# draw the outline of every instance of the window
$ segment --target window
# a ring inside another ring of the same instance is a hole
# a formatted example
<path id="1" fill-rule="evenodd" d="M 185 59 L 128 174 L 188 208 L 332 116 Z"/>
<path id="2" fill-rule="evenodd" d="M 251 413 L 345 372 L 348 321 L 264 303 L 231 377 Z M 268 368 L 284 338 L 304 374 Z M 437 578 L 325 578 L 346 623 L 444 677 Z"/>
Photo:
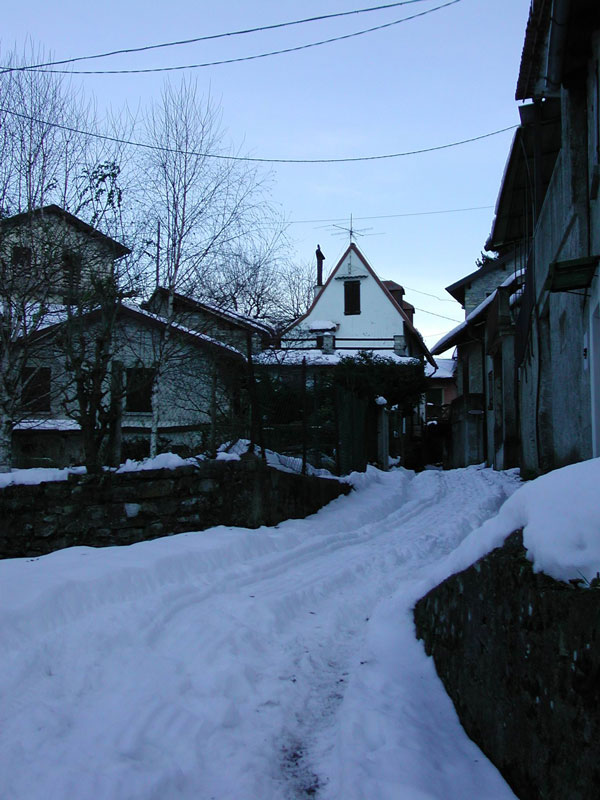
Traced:
<path id="1" fill-rule="evenodd" d="M 69 303 L 74 300 L 78 291 L 81 277 L 81 260 L 80 256 L 68 250 L 64 250 L 62 257 L 63 285 L 64 289 L 64 296 L 65 302 Z"/>
<path id="2" fill-rule="evenodd" d="M 356 315 L 361 313 L 360 304 L 360 281 L 346 281 L 344 284 L 344 313 L 347 315 Z"/>
<path id="3" fill-rule="evenodd" d="M 12 251 L 12 267 L 30 268 L 31 264 L 31 248 L 22 246 L 13 246 Z"/>
<path id="4" fill-rule="evenodd" d="M 323 349 L 324 339 L 324 335 L 320 334 L 316 336 L 316 347 L 319 349 Z"/>
<path id="5" fill-rule="evenodd" d="M 136 367 L 127 369 L 126 411 L 131 412 L 152 412 L 152 391 L 154 376 L 154 372 L 153 368 Z"/>
<path id="6" fill-rule="evenodd" d="M 21 392 L 21 399 L 23 411 L 28 414 L 41 413 L 46 413 L 51 411 L 50 397 L 51 383 L 51 371 L 49 367 L 27 367 L 23 370 Z"/>

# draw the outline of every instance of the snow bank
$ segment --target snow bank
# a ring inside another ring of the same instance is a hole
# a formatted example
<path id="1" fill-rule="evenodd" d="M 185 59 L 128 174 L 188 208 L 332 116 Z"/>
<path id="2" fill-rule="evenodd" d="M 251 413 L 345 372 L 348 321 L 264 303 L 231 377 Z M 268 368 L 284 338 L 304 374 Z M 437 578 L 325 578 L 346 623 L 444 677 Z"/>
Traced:
<path id="1" fill-rule="evenodd" d="M 15 484 L 34 485 L 46 482 L 61 481 L 67 481 L 69 474 L 84 474 L 86 471 L 85 467 L 79 466 L 61 469 L 57 468 L 43 468 L 17 469 L 4 473 L 0 473 L 0 488 Z"/>
<path id="2" fill-rule="evenodd" d="M 268 466 L 282 471 L 294 473 L 301 473 L 302 469 L 302 458 L 280 454 L 265 447 L 265 458 Z M 221 445 L 216 456 L 217 460 L 240 460 L 240 456 L 248 452 L 251 442 L 247 439 L 240 439 L 233 443 L 228 442 Z M 306 475 L 331 478 L 339 480 L 337 476 L 333 475 L 330 471 L 324 468 L 317 468 L 308 463 L 306 463 Z M 261 452 L 257 446 L 255 451 L 257 455 Z"/>
<path id="3" fill-rule="evenodd" d="M 598 500 L 598 488 L 600 484 L 600 459 L 596 458 L 561 468 L 525 484 L 504 503 L 498 514 L 469 535 L 445 563 L 440 565 L 431 588 L 445 578 L 468 567 L 495 548 L 501 546 L 506 537 L 515 530 L 523 528 L 523 542 L 535 572 L 542 572 L 560 581 L 575 579 L 592 580 L 600 570 L 600 504 Z"/>
<path id="4" fill-rule="evenodd" d="M 119 473 L 147 470 L 162 469 L 175 469 L 184 466 L 194 465 L 198 462 L 195 458 L 185 459 L 174 453 L 162 453 L 151 459 L 147 459 L 142 461 L 134 461 L 129 459 L 115 471 Z"/>

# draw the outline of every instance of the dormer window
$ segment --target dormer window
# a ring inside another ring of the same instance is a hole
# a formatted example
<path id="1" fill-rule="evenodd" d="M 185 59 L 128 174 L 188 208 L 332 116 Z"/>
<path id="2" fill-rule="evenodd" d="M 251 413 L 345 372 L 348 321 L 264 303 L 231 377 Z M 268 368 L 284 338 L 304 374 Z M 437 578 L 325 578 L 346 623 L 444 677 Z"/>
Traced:
<path id="1" fill-rule="evenodd" d="M 344 311 L 345 315 L 357 315 L 361 313 L 360 300 L 360 281 L 357 280 L 344 281 Z"/>

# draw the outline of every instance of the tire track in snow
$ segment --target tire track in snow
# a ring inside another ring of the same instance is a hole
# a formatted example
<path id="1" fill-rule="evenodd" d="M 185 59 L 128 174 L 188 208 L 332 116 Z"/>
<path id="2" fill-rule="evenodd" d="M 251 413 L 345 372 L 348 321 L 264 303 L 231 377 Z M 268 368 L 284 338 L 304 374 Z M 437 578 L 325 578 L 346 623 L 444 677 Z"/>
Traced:
<path id="1" fill-rule="evenodd" d="M 498 480 L 487 480 L 485 473 L 467 470 L 456 473 L 422 473 L 411 480 L 400 475 L 385 476 L 369 490 L 377 502 L 365 510 L 359 493 L 331 504 L 312 519 L 283 523 L 278 529 L 247 532 L 223 530 L 224 542 L 183 537 L 143 546 L 164 554 L 142 566 L 135 563 L 133 547 L 116 575 L 98 577 L 92 588 L 72 580 L 62 605 L 48 610 L 41 642 L 33 630 L 13 653 L 12 707 L 0 712 L 0 752 L 10 751 L 11 742 L 25 739 L 51 751 L 53 764 L 70 763 L 74 777 L 53 784 L 57 798 L 77 782 L 78 794 L 105 800 L 147 800 L 161 797 L 265 800 L 318 795 L 328 781 L 315 766 L 318 754 L 334 736 L 337 712 L 345 694 L 346 677 L 365 632 L 370 611 L 409 574 L 452 549 L 465 534 L 493 512 L 504 497 Z M 34 746 L 30 781 L 44 786 L 43 759 L 36 759 Z M 21 721 L 29 715 L 49 731 L 45 740 Z M 93 766 L 83 768 L 72 753 L 79 749 Z M 78 608 L 77 596 L 87 588 L 87 602 Z M 61 718 L 53 727 L 48 724 L 58 710 Z M 106 774 L 98 769 L 105 761 L 112 765 Z"/>

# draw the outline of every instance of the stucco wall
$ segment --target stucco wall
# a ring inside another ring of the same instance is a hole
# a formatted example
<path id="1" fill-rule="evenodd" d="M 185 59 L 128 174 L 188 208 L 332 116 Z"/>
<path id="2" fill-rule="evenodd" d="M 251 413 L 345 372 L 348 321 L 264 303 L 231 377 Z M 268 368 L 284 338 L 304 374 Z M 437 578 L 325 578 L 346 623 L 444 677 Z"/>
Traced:
<path id="1" fill-rule="evenodd" d="M 350 251 L 331 280 L 325 286 L 319 296 L 314 308 L 298 328 L 294 328 L 283 340 L 297 338 L 303 331 L 311 340 L 310 345 L 314 346 L 315 335 L 309 333 L 310 324 L 316 321 L 332 321 L 339 325 L 335 332 L 336 344 L 342 347 L 393 347 L 393 335 L 404 335 L 404 322 L 401 315 L 385 292 L 354 251 Z M 350 280 L 355 279 L 360 280 L 360 314 L 348 315 L 344 314 L 344 279 Z M 339 341 L 346 338 L 352 341 Z M 294 342 L 295 347 L 301 344 Z M 372 341 L 360 341 L 367 339 Z"/>
<path id="2" fill-rule="evenodd" d="M 122 402 L 124 427 L 150 429 L 152 412 L 127 411 L 126 390 L 127 369 L 134 367 L 152 367 L 162 359 L 162 373 L 156 396 L 159 409 L 159 424 L 161 428 L 208 425 L 210 421 L 213 384 L 213 371 L 216 371 L 216 403 L 220 416 L 228 415 L 231 398 L 231 389 L 244 359 L 230 359 L 228 354 L 202 345 L 196 346 L 176 331 L 172 331 L 161 355 L 161 331 L 145 323 L 123 316 L 117 322 L 114 333 L 113 361 L 121 365 L 123 370 Z M 51 370 L 51 411 L 46 414 L 32 413 L 33 418 L 45 417 L 64 418 L 75 409 L 75 387 L 72 376 L 65 368 L 65 356 L 51 338 L 39 344 L 32 359 L 36 366 L 49 366 Z M 92 342 L 96 327 L 91 323 L 86 333 Z M 110 385 L 110 368 L 105 382 L 107 393 Z"/>

